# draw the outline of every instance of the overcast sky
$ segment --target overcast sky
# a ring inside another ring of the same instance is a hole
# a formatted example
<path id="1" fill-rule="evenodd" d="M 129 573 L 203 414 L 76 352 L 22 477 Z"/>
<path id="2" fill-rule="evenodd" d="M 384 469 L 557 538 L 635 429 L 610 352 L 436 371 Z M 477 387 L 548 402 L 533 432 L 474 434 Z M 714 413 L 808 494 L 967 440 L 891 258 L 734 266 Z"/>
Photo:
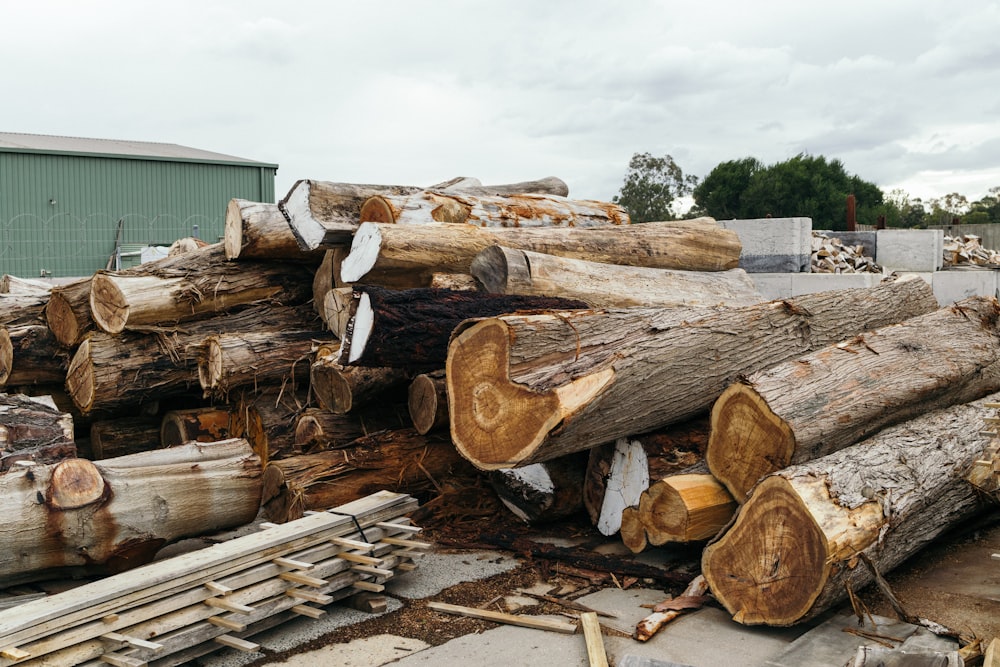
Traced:
<path id="1" fill-rule="evenodd" d="M 305 2 L 181 0 L 168 2 L 0 0 L 0 131 L 177 143 L 280 165 L 275 186 L 279 199 L 299 178 L 422 186 L 464 174 L 493 184 L 557 175 L 569 184 L 571 197 L 609 200 L 618 191 L 632 153 L 671 154 L 684 171 L 702 178 L 719 162 L 751 156 L 770 164 L 803 152 L 842 160 L 847 170 L 888 190 L 898 187 L 924 199 L 956 191 L 976 200 L 1000 182 L 1000 1 L 844 0 L 835 3 L 774 0 L 633 1 L 555 0 Z"/>

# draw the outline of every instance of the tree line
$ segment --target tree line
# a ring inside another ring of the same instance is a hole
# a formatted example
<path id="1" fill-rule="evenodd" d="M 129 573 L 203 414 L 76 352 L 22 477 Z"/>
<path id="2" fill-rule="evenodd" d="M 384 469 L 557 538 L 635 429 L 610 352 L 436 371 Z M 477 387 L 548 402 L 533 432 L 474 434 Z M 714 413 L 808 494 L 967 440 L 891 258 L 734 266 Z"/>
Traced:
<path id="1" fill-rule="evenodd" d="M 612 201 L 624 207 L 634 222 L 710 216 L 720 220 L 774 217 L 811 217 L 815 229 L 845 230 L 847 226 L 847 196 L 853 194 L 856 200 L 856 220 L 863 224 L 875 224 L 883 218 L 886 227 L 922 228 L 957 222 L 967 224 L 1000 223 L 1000 187 L 992 187 L 984 198 L 973 201 L 956 192 L 924 202 L 899 189 L 885 193 L 875 184 L 847 172 L 840 160 L 804 154 L 770 165 L 750 157 L 720 163 L 702 179 L 685 173 L 670 155 L 655 157 L 648 152 L 634 154 L 629 163 L 623 185 Z M 684 215 L 676 211 L 678 200 L 691 196 L 695 203 Z"/>

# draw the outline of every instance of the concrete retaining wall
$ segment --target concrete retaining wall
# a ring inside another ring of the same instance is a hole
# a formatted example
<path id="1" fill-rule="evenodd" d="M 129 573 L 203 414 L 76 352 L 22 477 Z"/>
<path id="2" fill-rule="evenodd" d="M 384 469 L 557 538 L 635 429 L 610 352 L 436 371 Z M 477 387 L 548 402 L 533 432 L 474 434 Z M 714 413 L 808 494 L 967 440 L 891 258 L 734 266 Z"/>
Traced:
<path id="1" fill-rule="evenodd" d="M 812 219 L 805 217 L 717 221 L 719 226 L 736 232 L 743 246 L 739 266 L 749 273 L 774 272 L 788 272 L 792 273 L 809 272 L 811 263 Z"/>

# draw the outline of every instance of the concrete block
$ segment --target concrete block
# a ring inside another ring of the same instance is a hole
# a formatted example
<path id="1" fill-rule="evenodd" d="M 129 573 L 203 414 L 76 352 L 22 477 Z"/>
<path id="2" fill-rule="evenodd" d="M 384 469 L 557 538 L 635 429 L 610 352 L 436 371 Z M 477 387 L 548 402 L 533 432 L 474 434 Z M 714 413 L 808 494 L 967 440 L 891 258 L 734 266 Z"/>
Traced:
<path id="1" fill-rule="evenodd" d="M 972 296 L 998 296 L 998 272 L 990 269 L 955 269 L 953 270 L 939 271 L 934 273 L 932 287 L 939 304 L 944 306 Z"/>
<path id="2" fill-rule="evenodd" d="M 887 271 L 929 272 L 939 270 L 943 263 L 943 230 L 889 229 L 877 231 L 877 249 L 876 262 Z"/>
<path id="3" fill-rule="evenodd" d="M 771 300 L 788 298 L 792 296 L 792 276 L 798 274 L 784 273 L 747 273 L 754 283 L 758 292 L 767 300 Z"/>
<path id="4" fill-rule="evenodd" d="M 785 272 L 797 273 L 810 271 L 812 228 L 812 218 L 797 217 L 793 218 L 774 218 L 743 220 L 726 220 L 718 221 L 719 226 L 736 232 L 742 244 L 742 252 L 738 266 L 750 273 Z"/>

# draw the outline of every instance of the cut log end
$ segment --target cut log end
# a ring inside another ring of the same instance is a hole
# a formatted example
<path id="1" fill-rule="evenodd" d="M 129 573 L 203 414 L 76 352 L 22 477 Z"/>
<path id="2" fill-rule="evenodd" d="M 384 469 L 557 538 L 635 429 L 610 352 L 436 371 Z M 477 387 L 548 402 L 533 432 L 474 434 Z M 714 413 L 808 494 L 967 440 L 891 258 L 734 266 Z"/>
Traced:
<path id="1" fill-rule="evenodd" d="M 651 485 L 648 491 L 644 493 L 640 503 L 640 514 L 647 529 L 649 539 L 652 544 L 659 545 L 669 542 L 689 542 L 711 539 L 730 521 L 737 507 L 733 497 L 711 474 L 679 474 L 665 478 Z"/>
<path id="2" fill-rule="evenodd" d="M 395 216 L 390 205 L 383 197 L 376 196 L 368 198 L 361 207 L 359 218 L 360 222 L 370 222 L 395 223 Z"/>
<path id="3" fill-rule="evenodd" d="M 203 344 L 203 356 L 198 365 L 198 374 L 200 386 L 207 392 L 219 388 L 224 373 L 224 363 L 222 346 L 217 338 L 211 336 Z"/>
<path id="4" fill-rule="evenodd" d="M 234 260 L 239 258 L 242 249 L 243 241 L 243 224 L 242 213 L 237 199 L 231 199 L 227 207 L 224 226 L 224 247 L 225 255 L 228 260 Z"/>
<path id="5" fill-rule="evenodd" d="M 745 505 L 732 528 L 717 542 L 707 547 L 703 556 L 703 572 L 713 593 L 739 623 L 748 625 L 763 624 L 778 626 L 792 625 L 807 613 L 824 587 L 827 577 L 828 541 L 799 496 L 784 478 L 770 477 L 762 482 L 755 492 L 756 501 Z"/>
<path id="6" fill-rule="evenodd" d="M 449 348 L 447 363 L 447 389 L 453 441 L 458 451 L 478 468 L 488 470 L 515 467 L 523 463 L 534 449 L 561 420 L 558 397 L 554 393 L 540 394 L 509 380 L 509 334 L 501 322 L 489 320 L 474 325 L 457 336 Z"/>
<path id="7" fill-rule="evenodd" d="M 78 409 L 85 414 L 91 411 L 95 400 L 96 390 L 94 371 L 90 350 L 90 339 L 83 341 L 71 359 L 67 372 L 66 389 Z"/>
<path id="8" fill-rule="evenodd" d="M 765 401 L 746 385 L 736 383 L 727 388 L 713 406 L 711 417 L 711 432 L 705 458 L 714 476 L 727 487 L 737 501 L 742 502 L 756 482 L 766 475 L 789 465 L 795 448 L 795 439 L 792 429 L 772 411 Z"/>
<path id="9" fill-rule="evenodd" d="M 350 252 L 341 264 L 340 273 L 340 279 L 347 284 L 358 281 L 371 271 L 377 261 L 382 244 L 382 235 L 377 225 L 369 224 L 362 224 L 354 235 Z"/>
<path id="10" fill-rule="evenodd" d="M 426 374 L 420 374 L 410 384 L 408 395 L 408 410 L 415 429 L 422 435 L 426 434 L 434 428 L 439 422 L 439 416 L 441 408 L 439 404 L 439 395 L 433 378 Z"/>
<path id="11" fill-rule="evenodd" d="M 11 374 L 14 360 L 14 355 L 13 344 L 9 332 L 5 326 L 0 329 L 0 387 L 5 386 Z"/>
<path id="12" fill-rule="evenodd" d="M 82 324 L 78 320 L 68 299 L 61 292 L 53 291 L 50 295 L 49 301 L 45 309 L 46 323 L 59 343 L 69 347 L 77 344 L 82 333 Z"/>
<path id="13" fill-rule="evenodd" d="M 57 464 L 53 471 L 49 485 L 47 502 L 52 509 L 67 510 L 87 506 L 103 499 L 106 485 L 102 476 L 93 463 L 86 459 L 68 459 Z"/>
<path id="14" fill-rule="evenodd" d="M 634 553 L 640 553 L 648 547 L 647 534 L 641 518 L 639 509 L 635 507 L 627 507 L 622 512 L 621 518 L 620 535 L 624 545 Z"/>
<path id="15" fill-rule="evenodd" d="M 128 301 L 121 290 L 107 275 L 99 273 L 92 278 L 90 300 L 92 317 L 96 325 L 102 330 L 112 334 L 122 333 L 129 319 L 130 309 Z"/>

